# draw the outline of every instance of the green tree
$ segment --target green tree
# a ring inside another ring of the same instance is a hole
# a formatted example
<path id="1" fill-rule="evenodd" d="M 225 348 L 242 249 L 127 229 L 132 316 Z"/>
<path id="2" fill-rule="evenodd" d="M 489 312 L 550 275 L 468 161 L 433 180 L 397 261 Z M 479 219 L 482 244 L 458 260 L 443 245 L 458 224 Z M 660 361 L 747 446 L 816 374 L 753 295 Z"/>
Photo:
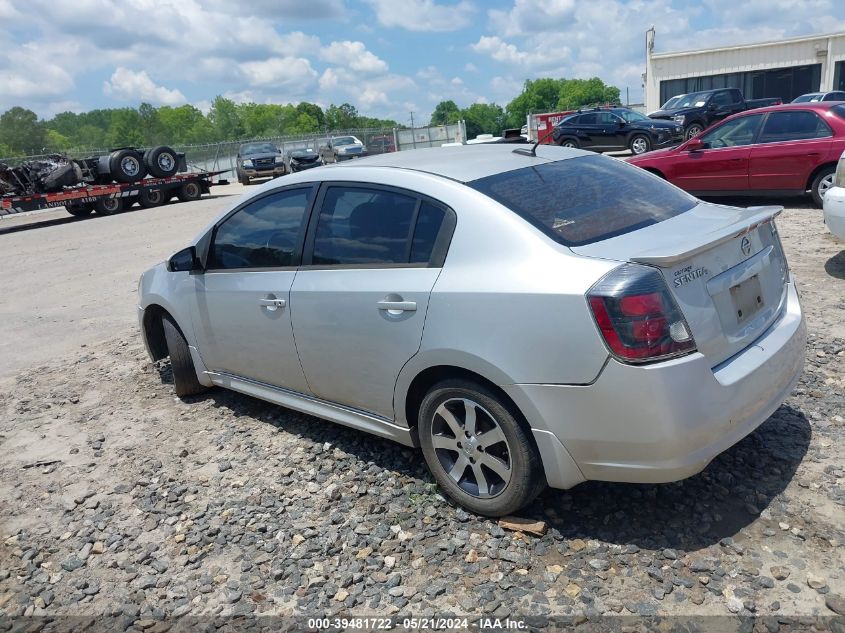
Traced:
<path id="1" fill-rule="evenodd" d="M 13 107 L 0 116 L 0 142 L 10 148 L 12 152 L 21 154 L 40 153 L 45 147 L 47 142 L 46 129 L 43 122 L 39 121 L 37 115 L 30 110 L 19 107 Z"/>
<path id="2" fill-rule="evenodd" d="M 331 104 L 325 113 L 325 125 L 331 131 L 336 131 L 355 128 L 359 126 L 359 116 L 356 108 L 348 103 L 344 103 L 339 106 Z"/>
<path id="3" fill-rule="evenodd" d="M 130 108 L 112 109 L 112 119 L 106 137 L 109 147 L 127 147 L 142 146 L 144 143 L 141 118 L 137 110 Z"/>
<path id="4" fill-rule="evenodd" d="M 476 103 L 460 112 L 460 116 L 465 121 L 467 137 L 473 138 L 480 134 L 488 133 L 493 134 L 500 134 L 504 126 L 504 122 L 505 118 L 503 109 L 496 104 Z"/>
<path id="5" fill-rule="evenodd" d="M 508 127 L 516 128 L 526 124 L 526 115 L 533 112 L 547 112 L 556 110 L 561 88 L 561 80 L 544 78 L 535 80 L 525 80 L 522 93 L 513 99 L 505 108 Z"/>
<path id="6" fill-rule="evenodd" d="M 615 87 L 606 85 L 598 76 L 588 79 L 562 79 L 558 98 L 557 109 L 562 110 L 571 110 L 586 105 L 608 103 L 617 105 L 620 101 L 620 90 Z"/>
<path id="7" fill-rule="evenodd" d="M 206 142 L 212 139 L 214 135 L 213 127 L 199 109 L 189 104 L 176 107 L 162 106 L 157 111 L 157 117 L 160 122 L 162 133 L 161 142 L 166 142 L 174 145 L 178 144 Z M 207 134 L 203 137 L 202 130 L 206 130 Z"/>
<path id="8" fill-rule="evenodd" d="M 46 129 L 46 147 L 52 152 L 63 152 L 67 151 L 73 147 L 72 141 L 67 137 L 52 129 Z"/>
<path id="9" fill-rule="evenodd" d="M 430 121 L 431 125 L 443 125 L 455 123 L 461 118 L 461 111 L 453 100 L 447 100 L 438 103 L 433 112 Z"/>
<path id="10" fill-rule="evenodd" d="M 214 128 L 218 139 L 223 140 L 234 140 L 240 138 L 244 135 L 244 130 L 236 104 L 231 100 L 218 95 L 212 103 L 208 117 Z"/>
<path id="11" fill-rule="evenodd" d="M 297 116 L 298 115 L 306 114 L 316 121 L 319 129 L 325 125 L 325 116 L 319 105 L 307 102 L 301 102 L 296 107 Z"/>
<path id="12" fill-rule="evenodd" d="M 167 142 L 173 142 L 168 138 L 160 118 L 158 110 L 149 103 L 143 103 L 139 106 L 138 111 L 142 127 L 141 132 L 144 139 L 144 144 L 148 146 L 152 146 Z"/>

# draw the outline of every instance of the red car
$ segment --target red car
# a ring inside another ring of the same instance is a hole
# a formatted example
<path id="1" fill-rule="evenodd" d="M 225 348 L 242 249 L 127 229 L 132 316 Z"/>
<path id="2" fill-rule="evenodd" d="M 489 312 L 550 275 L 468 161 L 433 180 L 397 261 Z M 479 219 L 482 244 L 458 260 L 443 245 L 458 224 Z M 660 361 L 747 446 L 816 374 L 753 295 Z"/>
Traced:
<path id="1" fill-rule="evenodd" d="M 655 151 L 626 159 L 631 163 L 659 175 L 677 186 L 698 196 L 739 195 L 804 195 L 809 191 L 817 205 L 821 208 L 823 195 L 833 184 L 836 165 L 845 148 L 845 101 L 789 104 L 755 109 L 731 116 L 712 126 L 699 135 L 674 148 Z"/>

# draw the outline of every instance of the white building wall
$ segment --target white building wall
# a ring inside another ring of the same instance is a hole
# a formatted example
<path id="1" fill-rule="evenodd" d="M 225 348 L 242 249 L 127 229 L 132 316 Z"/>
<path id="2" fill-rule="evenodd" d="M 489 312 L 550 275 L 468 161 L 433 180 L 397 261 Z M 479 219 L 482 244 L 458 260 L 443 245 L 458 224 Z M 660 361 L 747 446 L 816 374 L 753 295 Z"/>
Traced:
<path id="1" fill-rule="evenodd" d="M 833 90 L 835 62 L 845 60 L 845 32 L 828 35 L 705 50 L 671 53 L 653 53 L 647 49 L 645 104 L 648 112 L 660 107 L 660 82 L 665 80 L 806 65 L 811 64 L 822 64 L 820 91 Z"/>

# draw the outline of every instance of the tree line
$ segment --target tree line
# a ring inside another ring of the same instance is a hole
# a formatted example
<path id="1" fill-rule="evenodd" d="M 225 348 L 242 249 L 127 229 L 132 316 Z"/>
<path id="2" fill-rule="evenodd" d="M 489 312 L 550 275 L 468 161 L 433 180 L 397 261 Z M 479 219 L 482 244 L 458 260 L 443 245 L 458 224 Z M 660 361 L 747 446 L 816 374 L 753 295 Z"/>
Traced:
<path id="1" fill-rule="evenodd" d="M 0 157 L 112 147 L 199 144 L 242 139 L 296 135 L 318 134 L 326 131 L 362 128 L 399 127 L 395 121 L 362 116 L 351 104 L 331 105 L 324 110 L 316 104 L 305 102 L 293 105 L 242 103 L 218 96 L 206 115 L 193 105 L 155 107 L 145 102 L 138 107 L 98 109 L 83 113 L 63 112 L 47 120 L 39 120 L 35 113 L 25 108 L 13 107 L 0 116 Z"/>
<path id="2" fill-rule="evenodd" d="M 453 123 L 464 119 L 468 138 L 472 138 L 483 133 L 499 134 L 502 130 L 510 128 L 521 128 L 526 122 L 528 114 L 535 113 L 573 110 L 586 105 L 610 103 L 615 104 L 620 103 L 620 92 L 618 88 L 607 85 L 598 77 L 587 79 L 562 79 L 545 78 L 525 81 L 521 93 L 510 102 L 504 108 L 494 103 L 476 103 L 462 109 L 453 100 L 441 101 L 436 107 L 431 118 L 431 123 L 437 125 Z"/>
<path id="3" fill-rule="evenodd" d="M 0 115 L 0 157 L 112 147 L 199 144 L 253 138 L 316 134 L 345 129 L 403 127 L 395 121 L 362 116 L 352 104 L 331 105 L 324 110 L 316 104 L 305 102 L 294 105 L 239 103 L 218 95 L 214 100 L 207 115 L 193 105 L 155 107 L 145 102 L 138 107 L 98 109 L 83 113 L 63 112 L 47 120 L 39 120 L 35 112 L 21 107 L 14 107 Z M 431 125 L 442 125 L 464 120 L 469 138 L 485 133 L 500 134 L 503 129 L 522 127 L 528 113 L 566 110 L 593 103 L 619 103 L 619 89 L 605 84 L 600 78 L 582 79 L 561 79 L 544 78 L 525 81 L 522 92 L 503 108 L 495 103 L 475 103 L 462 109 L 453 101 L 440 101 L 431 117 Z"/>

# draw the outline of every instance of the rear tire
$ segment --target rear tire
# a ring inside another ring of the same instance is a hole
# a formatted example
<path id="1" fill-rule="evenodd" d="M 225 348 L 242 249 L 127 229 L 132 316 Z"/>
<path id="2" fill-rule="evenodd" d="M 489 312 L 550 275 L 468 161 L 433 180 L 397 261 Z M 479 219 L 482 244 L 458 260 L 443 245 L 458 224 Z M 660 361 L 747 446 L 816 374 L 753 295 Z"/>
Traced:
<path id="1" fill-rule="evenodd" d="M 112 215 L 119 212 L 123 209 L 124 203 L 123 198 L 104 198 L 97 201 L 94 205 L 94 211 L 99 215 Z"/>
<path id="2" fill-rule="evenodd" d="M 197 381 L 196 372 L 186 340 L 176 324 L 169 315 L 162 315 L 162 324 L 173 375 L 175 393 L 180 398 L 201 393 L 207 388 Z"/>
<path id="3" fill-rule="evenodd" d="M 636 134 L 630 139 L 629 148 L 634 155 L 640 155 L 652 150 L 651 140 L 647 135 L 641 134 Z"/>
<path id="4" fill-rule="evenodd" d="M 570 138 L 565 138 L 560 141 L 559 146 L 567 148 L 580 149 L 580 144 L 576 139 Z"/>
<path id="5" fill-rule="evenodd" d="M 184 202 L 198 200 L 202 197 L 202 189 L 198 182 L 186 182 L 178 189 L 177 195 L 180 201 Z"/>
<path id="6" fill-rule="evenodd" d="M 487 516 L 500 516 L 512 514 L 533 500 L 546 487 L 540 456 L 527 430 L 507 403 L 486 386 L 466 380 L 456 379 L 440 382 L 430 390 L 421 403 L 419 418 L 419 436 L 423 455 L 434 478 L 445 492 L 457 503 L 470 511 Z"/>
<path id="7" fill-rule="evenodd" d="M 154 176 L 158 178 L 164 178 L 172 176 L 176 174 L 178 170 L 178 158 L 176 153 L 172 148 L 165 146 L 158 146 L 145 153 L 144 157 L 144 161 L 147 171 Z"/>
<path id="8" fill-rule="evenodd" d="M 111 175 L 114 180 L 123 183 L 131 183 L 139 181 L 146 175 L 146 168 L 140 154 L 136 151 L 131 149 L 115 150 L 110 156 L 109 166 Z"/>
<path id="9" fill-rule="evenodd" d="M 71 205 L 65 207 L 68 213 L 76 217 L 84 217 L 90 215 L 94 209 L 92 205 L 88 204 L 81 205 Z"/>
<path id="10" fill-rule="evenodd" d="M 152 190 L 150 189 L 143 189 L 139 192 L 138 201 L 142 208 L 150 208 L 162 205 L 165 201 L 164 193 L 159 189 Z"/>
<path id="11" fill-rule="evenodd" d="M 829 166 L 819 171 L 811 184 L 810 190 L 813 201 L 818 208 L 822 208 L 824 195 L 834 184 L 835 174 L 835 167 Z"/>

